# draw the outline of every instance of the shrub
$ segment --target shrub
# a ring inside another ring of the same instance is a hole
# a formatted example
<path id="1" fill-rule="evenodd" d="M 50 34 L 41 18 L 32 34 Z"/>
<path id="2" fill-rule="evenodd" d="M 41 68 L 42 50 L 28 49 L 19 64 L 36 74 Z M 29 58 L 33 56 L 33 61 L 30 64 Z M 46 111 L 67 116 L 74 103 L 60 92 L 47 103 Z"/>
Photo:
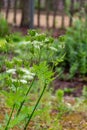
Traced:
<path id="1" fill-rule="evenodd" d="M 0 37 L 4 37 L 5 36 L 9 33 L 9 29 L 7 21 L 6 21 L 2 15 L 0 15 Z"/>
<path id="2" fill-rule="evenodd" d="M 75 74 L 84 75 L 84 77 L 87 73 L 87 31 L 86 27 L 87 29 L 85 22 L 83 22 L 79 20 L 78 20 L 74 23 L 73 27 L 67 29 L 66 35 L 63 36 L 59 38 L 59 44 L 63 44 L 64 46 L 64 50 L 63 50 L 65 54 L 65 55 L 62 65 L 61 65 L 64 69 L 65 70 L 67 69 L 69 73 L 69 78 L 73 78 L 73 76 L 77 75 Z"/>

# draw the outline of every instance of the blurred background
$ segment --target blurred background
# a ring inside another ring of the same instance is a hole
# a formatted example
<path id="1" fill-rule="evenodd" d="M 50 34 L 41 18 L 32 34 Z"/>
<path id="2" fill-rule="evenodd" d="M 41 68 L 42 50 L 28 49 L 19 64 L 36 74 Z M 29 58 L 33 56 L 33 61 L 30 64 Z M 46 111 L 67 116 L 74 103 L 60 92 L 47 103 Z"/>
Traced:
<path id="1" fill-rule="evenodd" d="M 74 19 L 79 18 L 84 18 L 86 16 L 87 12 L 87 0 L 0 0 L 0 15 L 3 15 L 6 19 L 10 25 L 17 27 L 32 28 L 40 28 L 42 27 L 47 29 L 51 28 L 53 29 L 57 28 L 56 29 L 60 28 L 63 29 L 69 26 L 72 26 Z"/>

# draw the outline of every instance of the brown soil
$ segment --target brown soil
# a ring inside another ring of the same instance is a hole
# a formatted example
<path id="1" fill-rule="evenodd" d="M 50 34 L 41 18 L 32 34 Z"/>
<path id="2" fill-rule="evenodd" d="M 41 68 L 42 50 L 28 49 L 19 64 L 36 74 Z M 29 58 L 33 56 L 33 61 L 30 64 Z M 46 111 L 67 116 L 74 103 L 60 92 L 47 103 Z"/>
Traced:
<path id="1" fill-rule="evenodd" d="M 72 111 L 74 112 L 67 113 L 62 116 L 61 115 L 60 124 L 62 127 L 62 129 L 60 130 L 87 130 L 87 113 L 85 112 L 76 112 Z M 0 118 L 0 122 L 2 125 L 4 118 L 5 114 L 7 111 L 10 115 L 10 111 L 7 107 L 6 109 L 2 103 L 0 106 L 0 113 L 1 111 Z M 32 121 L 31 121 L 27 129 L 28 130 L 35 130 L 34 126 L 37 125 Z M 54 118 L 56 117 L 57 111 L 52 111 L 51 116 L 51 118 L 55 119 Z M 15 127 L 12 129 L 10 130 L 21 130 L 21 128 Z M 41 126 L 45 125 L 44 126 L 46 126 L 46 122 L 38 122 L 42 125 Z M 50 128 L 52 127 L 50 126 L 49 126 L 48 130 L 54 130 Z M 43 128 L 42 126 L 40 130 L 44 129 L 44 127 Z M 58 121 L 59 123 L 59 120 Z"/>
<path id="2" fill-rule="evenodd" d="M 82 95 L 82 91 L 84 86 L 87 86 L 87 81 L 83 80 L 79 79 L 81 78 L 76 78 L 70 81 L 67 81 L 61 80 L 57 78 L 54 82 L 54 88 L 55 90 L 59 89 L 63 89 L 64 90 L 66 88 L 72 89 L 74 91 L 70 92 L 66 92 L 65 95 L 71 96 L 78 97 Z"/>
<path id="3" fill-rule="evenodd" d="M 83 113 L 79 112 L 81 113 L 73 112 L 75 113 L 67 114 L 66 115 L 62 117 L 61 123 L 63 128 L 63 130 L 87 130 L 87 117 L 86 113 Z"/>
<path id="4" fill-rule="evenodd" d="M 40 27 L 40 28 L 38 28 L 37 26 L 34 28 L 38 30 L 39 29 L 41 32 L 46 32 L 53 36 L 53 37 L 58 38 L 59 36 L 64 35 L 66 31 L 66 29 L 51 29 L 51 28 L 47 29 L 46 27 Z M 9 25 L 10 27 L 11 32 L 19 32 L 22 33 L 23 35 L 26 35 L 27 34 L 27 32 L 29 30 L 29 28 L 19 27 L 18 26 L 12 26 L 12 25 Z M 48 31 L 48 32 L 47 31 Z"/>

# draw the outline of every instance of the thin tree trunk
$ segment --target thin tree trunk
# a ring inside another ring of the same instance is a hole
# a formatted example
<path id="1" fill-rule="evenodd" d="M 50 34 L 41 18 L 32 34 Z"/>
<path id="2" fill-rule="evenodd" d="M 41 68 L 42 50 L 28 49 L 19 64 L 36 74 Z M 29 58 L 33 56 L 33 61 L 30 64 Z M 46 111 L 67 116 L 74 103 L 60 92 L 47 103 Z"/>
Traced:
<path id="1" fill-rule="evenodd" d="M 10 8 L 10 2 L 12 1 L 8 0 L 7 3 L 6 15 L 6 19 L 8 19 L 9 12 Z"/>
<path id="2" fill-rule="evenodd" d="M 62 29 L 64 28 L 64 24 L 65 16 L 64 11 L 65 13 L 65 0 L 62 0 L 63 6 L 63 10 L 62 17 L 62 21 L 61 25 Z"/>
<path id="3" fill-rule="evenodd" d="M 57 27 L 56 26 L 56 18 L 57 12 L 58 0 L 54 0 L 53 3 L 53 28 Z"/>
<path id="4" fill-rule="evenodd" d="M 79 0 L 80 7 L 79 8 L 79 18 L 80 20 L 82 16 L 81 12 L 83 5 L 84 1 L 83 0 Z"/>
<path id="5" fill-rule="evenodd" d="M 70 17 L 69 26 L 72 26 L 73 19 L 74 7 L 74 0 L 71 0 L 70 13 Z"/>
<path id="6" fill-rule="evenodd" d="M 49 16 L 50 10 L 49 3 L 50 5 L 50 0 L 46 0 L 45 2 L 46 8 L 46 25 L 48 29 L 49 27 Z"/>
<path id="7" fill-rule="evenodd" d="M 16 20 L 17 10 L 17 0 L 15 0 L 14 3 L 14 16 L 13 20 L 14 24 L 16 24 Z"/>
<path id="8" fill-rule="evenodd" d="M 37 15 L 37 26 L 40 27 L 40 10 L 41 0 L 38 0 L 38 4 Z"/>
<path id="9" fill-rule="evenodd" d="M 1 11 L 1 10 L 3 6 L 3 1 L 0 1 L 0 13 Z"/>

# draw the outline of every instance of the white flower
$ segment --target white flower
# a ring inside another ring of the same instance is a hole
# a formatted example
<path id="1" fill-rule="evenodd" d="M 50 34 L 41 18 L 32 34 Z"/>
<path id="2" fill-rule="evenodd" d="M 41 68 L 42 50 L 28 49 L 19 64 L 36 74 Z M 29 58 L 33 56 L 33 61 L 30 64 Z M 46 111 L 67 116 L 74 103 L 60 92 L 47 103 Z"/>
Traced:
<path id="1" fill-rule="evenodd" d="M 28 80 L 32 80 L 33 78 L 33 76 L 29 75 L 24 75 L 23 78 Z"/>
<path id="2" fill-rule="evenodd" d="M 20 82 L 24 84 L 27 84 L 27 81 L 24 79 L 19 79 L 21 80 L 17 79 L 12 79 L 11 78 L 12 82 Z"/>
<path id="3" fill-rule="evenodd" d="M 20 68 L 20 71 L 24 72 L 26 74 L 30 74 L 30 71 L 24 68 Z"/>
<path id="4" fill-rule="evenodd" d="M 19 81 L 24 84 L 27 84 L 27 81 L 23 79 L 20 79 Z"/>
<path id="5" fill-rule="evenodd" d="M 7 73 L 11 74 L 15 74 L 16 73 L 16 69 L 10 69 L 6 71 Z"/>
<path id="6" fill-rule="evenodd" d="M 24 68 L 20 68 L 20 70 L 26 74 L 26 75 L 35 76 L 35 74 L 30 72 L 29 70 Z"/>

